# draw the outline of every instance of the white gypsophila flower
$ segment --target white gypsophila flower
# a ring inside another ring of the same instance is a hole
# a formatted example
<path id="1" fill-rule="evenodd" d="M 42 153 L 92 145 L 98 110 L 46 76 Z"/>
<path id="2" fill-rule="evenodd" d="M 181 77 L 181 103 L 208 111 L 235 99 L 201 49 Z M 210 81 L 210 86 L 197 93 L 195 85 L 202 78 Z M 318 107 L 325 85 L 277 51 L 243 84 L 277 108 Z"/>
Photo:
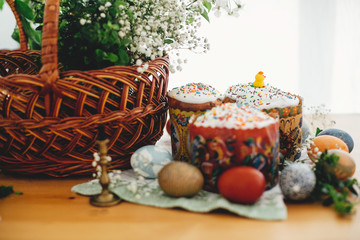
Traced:
<path id="1" fill-rule="evenodd" d="M 146 179 L 142 176 L 140 174 L 137 178 L 138 181 L 144 181 Z"/>
<path id="2" fill-rule="evenodd" d="M 84 18 L 80 19 L 80 23 L 81 25 L 85 25 L 86 21 L 86 19 L 82 19 Z"/>
<path id="3" fill-rule="evenodd" d="M 98 153 L 99 152 L 95 152 L 94 154 L 93 152 L 94 161 L 100 161 L 100 157 Z"/>
<path id="4" fill-rule="evenodd" d="M 122 31 L 119 31 L 118 34 L 120 38 L 124 38 L 126 35 L 126 33 Z"/>
<path id="5" fill-rule="evenodd" d="M 140 66 L 142 64 L 142 60 L 141 59 L 137 59 L 136 64 L 136 65 Z"/>
<path id="6" fill-rule="evenodd" d="M 81 20 L 82 24 L 101 21 L 101 26 L 109 27 L 116 30 L 119 38 L 126 43 L 126 49 L 129 54 L 130 64 L 137 64 L 139 72 L 144 72 L 147 68 L 140 64 L 166 55 L 170 55 L 179 50 L 189 50 L 198 53 L 204 53 L 209 50 L 209 45 L 206 38 L 199 35 L 199 29 L 201 28 L 203 17 L 209 13 L 208 4 L 210 4 L 215 12 L 221 14 L 221 11 L 236 13 L 240 0 L 224 0 L 208 1 L 205 5 L 203 0 L 135 0 L 127 1 L 128 0 L 114 3 L 110 1 L 97 3 L 97 7 L 100 12 L 90 13 L 83 13 L 87 20 Z M 187 62 L 177 58 L 171 63 L 171 71 L 181 71 L 182 65 Z"/>

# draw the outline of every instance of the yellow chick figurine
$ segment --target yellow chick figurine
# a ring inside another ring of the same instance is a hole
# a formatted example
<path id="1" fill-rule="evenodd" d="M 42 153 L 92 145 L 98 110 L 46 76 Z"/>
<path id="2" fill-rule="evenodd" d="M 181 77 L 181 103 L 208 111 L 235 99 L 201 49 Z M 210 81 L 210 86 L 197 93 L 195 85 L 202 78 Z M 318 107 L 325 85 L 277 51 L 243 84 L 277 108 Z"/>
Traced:
<path id="1" fill-rule="evenodd" d="M 266 85 L 264 85 L 264 80 L 266 76 L 264 76 L 262 71 L 261 71 L 255 76 L 255 80 L 253 84 L 254 87 L 262 88 Z"/>

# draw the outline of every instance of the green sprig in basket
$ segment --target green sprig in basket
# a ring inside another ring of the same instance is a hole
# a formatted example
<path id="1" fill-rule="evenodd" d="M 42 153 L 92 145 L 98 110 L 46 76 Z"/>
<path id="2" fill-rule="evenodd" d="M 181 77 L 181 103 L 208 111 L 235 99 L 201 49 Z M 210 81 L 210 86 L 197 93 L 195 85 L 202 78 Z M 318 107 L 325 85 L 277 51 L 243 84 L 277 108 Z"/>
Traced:
<path id="1" fill-rule="evenodd" d="M 125 169 L 130 167 L 129 161 L 131 154 L 141 146 L 153 144 L 161 137 L 166 120 L 167 101 L 166 94 L 169 72 L 169 63 L 167 57 L 156 59 L 150 62 L 147 70 L 140 74 L 137 70 L 137 66 L 114 66 L 99 70 L 59 72 L 57 51 L 58 31 L 59 0 L 47 0 L 45 7 L 41 54 L 42 66 L 38 74 L 11 74 L 0 79 L 0 169 L 7 172 L 26 174 L 44 174 L 52 176 L 61 177 L 72 175 L 86 175 L 94 172 L 91 163 L 93 159 L 93 153 L 97 152 L 96 140 L 98 124 L 104 124 L 106 133 L 109 137 L 108 154 L 113 159 L 111 164 L 113 168 Z"/>

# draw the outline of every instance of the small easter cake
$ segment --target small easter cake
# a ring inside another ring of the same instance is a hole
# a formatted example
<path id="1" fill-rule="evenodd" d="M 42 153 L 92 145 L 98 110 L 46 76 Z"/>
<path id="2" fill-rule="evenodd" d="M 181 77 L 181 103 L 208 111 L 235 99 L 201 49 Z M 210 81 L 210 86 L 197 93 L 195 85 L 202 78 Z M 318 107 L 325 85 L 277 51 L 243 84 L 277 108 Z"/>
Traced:
<path id="1" fill-rule="evenodd" d="M 245 165 L 254 167 L 264 174 L 268 190 L 276 184 L 278 179 L 279 145 L 279 118 L 271 116 L 255 108 L 243 106 L 239 107 L 236 103 L 226 103 L 219 106 L 215 107 L 201 115 L 193 116 L 190 122 L 189 128 L 192 150 L 193 163 L 199 166 L 205 178 L 205 189 L 211 191 L 217 191 L 216 187 L 218 177 L 226 170 L 235 166 Z"/>
<path id="2" fill-rule="evenodd" d="M 302 99 L 298 96 L 269 85 L 270 84 L 264 84 L 265 77 L 261 71 L 255 77 L 255 81 L 245 84 L 238 84 L 229 87 L 225 93 L 225 97 L 224 102 L 235 102 L 241 105 L 256 107 L 267 113 L 271 113 L 278 114 L 280 119 L 280 151 L 285 159 L 293 161 L 298 153 L 297 149 L 301 147 L 302 137 L 301 129 L 302 125 Z"/>
<path id="3" fill-rule="evenodd" d="M 204 111 L 222 103 L 223 95 L 213 87 L 209 85 L 201 83 L 189 83 L 183 86 L 174 88 L 168 92 L 168 98 L 170 117 L 170 133 L 171 137 L 172 153 L 174 160 L 181 161 L 190 162 L 191 158 L 189 144 L 188 124 L 191 116 L 196 113 L 196 114 L 204 112 Z"/>

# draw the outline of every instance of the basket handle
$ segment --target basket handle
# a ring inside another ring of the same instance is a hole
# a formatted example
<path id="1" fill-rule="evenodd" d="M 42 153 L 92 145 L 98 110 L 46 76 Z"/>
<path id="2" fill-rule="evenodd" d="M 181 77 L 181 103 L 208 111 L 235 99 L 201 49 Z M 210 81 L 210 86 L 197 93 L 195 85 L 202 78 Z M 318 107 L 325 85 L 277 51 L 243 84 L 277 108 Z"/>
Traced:
<path id="1" fill-rule="evenodd" d="M 16 21 L 19 31 L 20 49 L 22 51 L 27 51 L 28 49 L 27 43 L 27 39 L 23 28 L 22 22 L 20 18 L 20 16 L 17 10 L 16 9 L 15 4 L 15 0 L 6 0 L 6 1 L 10 7 L 15 17 Z"/>
<path id="2" fill-rule="evenodd" d="M 60 90 L 56 87 L 55 82 L 59 79 L 58 60 L 58 32 L 59 14 L 59 10 L 60 0 L 46 0 L 43 23 L 42 34 L 42 47 L 41 51 L 42 67 L 40 70 L 39 75 L 42 80 L 44 85 L 40 93 L 40 94 L 45 95 L 45 108 L 47 116 L 51 116 L 52 104 L 56 97 L 62 95 Z"/>

